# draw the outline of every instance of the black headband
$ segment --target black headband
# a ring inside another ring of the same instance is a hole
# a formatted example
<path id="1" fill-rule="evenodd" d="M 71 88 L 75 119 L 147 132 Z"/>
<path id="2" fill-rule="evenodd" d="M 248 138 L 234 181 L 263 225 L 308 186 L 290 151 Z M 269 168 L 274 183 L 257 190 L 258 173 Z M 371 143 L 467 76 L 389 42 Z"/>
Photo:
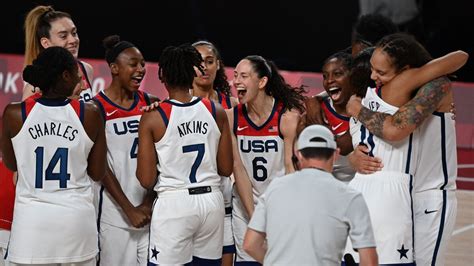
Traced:
<path id="1" fill-rule="evenodd" d="M 129 42 L 125 41 L 121 41 L 114 45 L 113 48 L 107 51 L 106 54 L 105 58 L 108 64 L 114 62 L 118 55 L 124 50 L 128 48 L 135 47 L 137 47 L 135 45 Z"/>

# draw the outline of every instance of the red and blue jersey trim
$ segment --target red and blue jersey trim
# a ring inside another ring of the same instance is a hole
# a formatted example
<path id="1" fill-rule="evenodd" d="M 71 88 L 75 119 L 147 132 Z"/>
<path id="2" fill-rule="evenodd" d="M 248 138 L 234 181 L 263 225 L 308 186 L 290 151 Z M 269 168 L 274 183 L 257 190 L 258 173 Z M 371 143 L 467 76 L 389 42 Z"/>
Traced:
<path id="1" fill-rule="evenodd" d="M 252 121 L 248 115 L 247 110 L 245 105 L 241 104 L 234 107 L 234 120 L 233 131 L 236 136 L 240 135 L 249 136 L 279 136 L 283 138 L 280 131 L 280 125 L 281 117 L 285 110 L 283 104 L 275 102 L 271 113 L 266 121 L 262 125 L 258 126 Z"/>

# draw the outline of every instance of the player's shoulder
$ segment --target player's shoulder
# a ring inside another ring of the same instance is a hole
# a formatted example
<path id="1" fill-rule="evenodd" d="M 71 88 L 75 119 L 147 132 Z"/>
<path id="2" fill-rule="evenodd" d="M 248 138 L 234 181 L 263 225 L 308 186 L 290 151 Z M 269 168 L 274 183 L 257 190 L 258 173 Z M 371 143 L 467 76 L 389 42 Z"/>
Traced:
<path id="1" fill-rule="evenodd" d="M 7 104 L 5 108 L 4 109 L 3 116 L 4 118 L 2 119 L 6 119 L 19 118 L 21 115 L 23 103 L 21 102 L 12 102 L 8 104 Z"/>

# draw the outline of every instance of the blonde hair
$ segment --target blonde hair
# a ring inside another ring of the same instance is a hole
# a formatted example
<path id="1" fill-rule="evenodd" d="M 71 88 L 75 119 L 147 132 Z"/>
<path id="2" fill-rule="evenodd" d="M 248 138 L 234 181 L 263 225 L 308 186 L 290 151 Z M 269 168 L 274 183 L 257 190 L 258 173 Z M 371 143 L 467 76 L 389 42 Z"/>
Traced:
<path id="1" fill-rule="evenodd" d="M 24 62 L 25 66 L 27 65 L 31 65 L 33 61 L 37 57 L 39 53 L 45 49 L 41 44 L 41 38 L 45 37 L 49 39 L 50 37 L 51 23 L 56 20 L 60 18 L 66 17 L 71 19 L 71 17 L 68 13 L 60 11 L 56 11 L 52 6 L 45 6 L 41 5 L 36 7 L 29 11 L 25 19 L 24 25 L 25 37 L 25 49 Z"/>

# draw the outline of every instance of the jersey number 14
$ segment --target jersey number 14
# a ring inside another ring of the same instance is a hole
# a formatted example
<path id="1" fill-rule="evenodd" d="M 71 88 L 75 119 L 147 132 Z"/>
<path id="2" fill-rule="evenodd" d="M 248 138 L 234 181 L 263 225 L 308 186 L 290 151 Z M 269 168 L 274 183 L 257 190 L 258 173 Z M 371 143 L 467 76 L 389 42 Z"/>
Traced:
<path id="1" fill-rule="evenodd" d="M 49 162 L 47 167 L 45 171 L 43 171 L 44 157 L 44 147 L 37 147 L 35 151 L 36 157 L 36 171 L 35 188 L 43 188 L 43 179 L 48 181 L 53 180 L 59 180 L 59 188 L 67 188 L 67 181 L 70 180 L 70 175 L 68 172 L 68 148 L 57 148 L 57 149 Z M 53 172 L 53 171 L 59 163 L 59 172 Z"/>

